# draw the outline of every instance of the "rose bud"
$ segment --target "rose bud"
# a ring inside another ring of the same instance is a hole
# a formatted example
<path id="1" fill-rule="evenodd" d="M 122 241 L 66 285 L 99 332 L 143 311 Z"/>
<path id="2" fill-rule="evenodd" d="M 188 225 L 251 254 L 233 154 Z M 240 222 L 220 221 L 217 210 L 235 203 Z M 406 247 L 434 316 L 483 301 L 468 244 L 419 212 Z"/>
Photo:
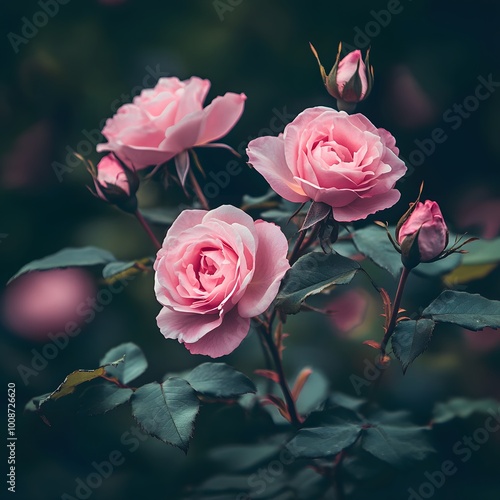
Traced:
<path id="1" fill-rule="evenodd" d="M 101 159 L 97 166 L 89 169 L 94 181 L 96 191 L 95 195 L 103 200 L 116 205 L 123 210 L 129 212 L 134 213 L 137 209 L 137 200 L 135 195 L 139 186 L 139 179 L 135 171 L 128 167 L 113 154 L 109 154 Z"/>
<path id="2" fill-rule="evenodd" d="M 403 218 L 398 225 L 396 232 L 396 237 L 397 241 L 401 247 L 402 259 L 404 266 L 410 269 L 422 262 L 432 262 L 444 255 L 444 251 L 448 245 L 449 233 L 445 222 L 438 204 L 433 201 L 427 200 L 423 203 L 418 201 Z"/>
<path id="3" fill-rule="evenodd" d="M 344 110 L 350 112 L 354 111 L 356 103 L 365 99 L 370 93 L 373 83 L 373 68 L 369 62 L 369 50 L 363 63 L 361 51 L 357 50 L 351 52 L 340 61 L 340 56 L 342 48 L 340 43 L 335 64 L 328 75 L 320 62 L 318 54 L 311 44 L 311 48 L 317 59 L 322 77 L 328 92 L 337 99 L 337 103 L 339 110 Z"/>

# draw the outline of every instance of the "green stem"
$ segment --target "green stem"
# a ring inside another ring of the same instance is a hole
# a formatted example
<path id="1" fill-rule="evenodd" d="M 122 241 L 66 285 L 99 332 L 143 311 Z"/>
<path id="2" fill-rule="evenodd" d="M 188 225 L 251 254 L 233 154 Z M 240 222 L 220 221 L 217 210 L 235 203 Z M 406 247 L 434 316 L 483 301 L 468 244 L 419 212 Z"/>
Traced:
<path id="1" fill-rule="evenodd" d="M 388 326 L 381 345 L 381 357 L 385 356 L 387 345 L 394 331 L 396 324 L 399 310 L 404 289 L 409 275 L 411 270 L 406 267 L 403 267 L 395 297 Z"/>
<path id="2" fill-rule="evenodd" d="M 294 426 L 298 427 L 301 425 L 301 421 L 298 415 L 297 409 L 285 376 L 281 357 L 272 336 L 272 331 L 273 315 L 269 322 L 269 327 L 267 331 L 263 332 L 263 337 L 267 344 L 279 378 L 280 384 L 287 407 L 288 412 L 290 416 L 291 422 Z"/>
<path id="3" fill-rule="evenodd" d="M 305 237 L 306 233 L 306 231 L 300 231 L 292 251 L 289 260 L 291 267 L 295 262 L 300 256 L 301 248 L 301 247 Z"/>
<path id="4" fill-rule="evenodd" d="M 189 170 L 189 176 L 194 189 L 195 193 L 199 200 L 203 208 L 208 211 L 210 210 L 210 207 L 208 202 L 191 168 Z"/>
<path id="5" fill-rule="evenodd" d="M 160 243 L 152 231 L 150 227 L 138 209 L 134 214 L 141 225 L 154 245 L 156 249 L 157 250 L 161 249 L 161 245 Z"/>

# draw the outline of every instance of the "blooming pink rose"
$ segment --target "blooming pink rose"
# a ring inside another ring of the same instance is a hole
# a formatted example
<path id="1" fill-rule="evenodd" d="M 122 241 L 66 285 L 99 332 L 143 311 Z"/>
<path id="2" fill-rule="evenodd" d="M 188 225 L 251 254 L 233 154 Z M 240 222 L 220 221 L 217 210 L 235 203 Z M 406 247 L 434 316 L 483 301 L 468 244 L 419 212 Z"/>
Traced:
<path id="1" fill-rule="evenodd" d="M 164 306 L 156 319 L 161 332 L 167 338 L 178 339 L 193 354 L 204 354 L 215 358 L 231 353 L 249 332 L 250 319 L 264 312 L 270 305 L 277 294 L 282 278 L 290 266 L 286 256 L 289 247 L 286 238 L 277 225 L 259 220 L 254 222 L 251 217 L 241 210 L 227 204 L 211 211 L 197 210 L 184 210 L 170 228 L 158 253 L 155 264 L 155 292 L 158 301 Z"/>
<path id="2" fill-rule="evenodd" d="M 426 200 L 424 203 L 418 202 L 414 210 L 405 222 L 401 226 L 397 235 L 398 244 L 402 245 L 405 238 L 413 235 L 419 231 L 418 240 L 418 246 L 421 262 L 427 262 L 432 260 L 439 256 L 445 249 L 448 243 L 448 230 L 440 209 L 438 204 L 434 201 Z"/>
<path id="3" fill-rule="evenodd" d="M 366 218 L 370 214 L 392 206 L 400 199 L 400 193 L 394 187 L 396 182 L 407 171 L 403 161 L 399 159 L 394 137 L 387 131 L 376 127 L 362 114 L 349 115 L 326 107 L 308 108 L 297 116 L 278 137 L 260 137 L 250 142 L 247 151 L 250 164 L 264 176 L 274 190 L 284 198 L 292 202 L 306 202 L 310 199 L 330 205 L 335 219 L 340 222 L 348 222 Z"/>
<path id="4" fill-rule="evenodd" d="M 210 82 L 196 77 L 181 82 L 177 77 L 160 78 L 155 88 L 143 90 L 140 95 L 134 98 L 133 103 L 123 105 L 112 118 L 108 119 L 102 133 L 109 142 L 97 145 L 97 151 L 112 151 L 121 159 L 136 169 L 142 169 L 149 166 L 162 164 L 191 148 L 207 144 L 224 136 L 231 130 L 241 116 L 246 98 L 244 94 L 229 93 L 215 98 L 207 107 L 203 108 L 203 104 L 210 87 Z"/>
<path id="5" fill-rule="evenodd" d="M 368 83 L 366 66 L 362 59 L 362 55 L 360 50 L 356 50 L 351 52 L 340 61 L 337 68 L 336 79 L 336 88 L 338 95 L 338 97 L 347 102 L 358 102 L 364 99 L 369 89 Z M 354 77 L 359 79 L 359 91 L 355 91 L 350 85 L 346 86 Z"/>

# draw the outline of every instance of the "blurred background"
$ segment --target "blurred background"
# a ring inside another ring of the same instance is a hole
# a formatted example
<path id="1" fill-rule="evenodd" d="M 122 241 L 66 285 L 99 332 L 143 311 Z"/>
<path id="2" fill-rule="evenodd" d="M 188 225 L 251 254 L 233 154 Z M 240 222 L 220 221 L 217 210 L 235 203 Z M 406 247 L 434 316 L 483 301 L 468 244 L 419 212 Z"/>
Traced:
<path id="1" fill-rule="evenodd" d="M 391 130 L 410 171 L 400 184 L 402 201 L 379 217 L 394 223 L 416 196 L 420 183 L 425 180 L 424 197 L 439 201 L 451 229 L 492 239 L 500 233 L 500 39 L 498 35 L 500 4 L 492 0 L 470 2 L 391 0 L 336 2 L 303 2 L 239 0 L 168 2 L 156 0 L 22 1 L 1 4 L 0 137 L 0 277 L 3 284 L 24 264 L 67 247 L 93 245 L 105 248 L 124 261 L 154 254 L 153 248 L 135 220 L 93 197 L 85 187 L 92 182 L 83 165 L 72 158 L 73 151 L 97 163 L 96 147 L 104 123 L 120 106 L 164 76 L 198 76 L 212 80 L 209 100 L 228 91 L 247 94 L 244 116 L 223 141 L 240 150 L 254 137 L 278 133 L 305 107 L 336 104 L 325 91 L 308 42 L 313 42 L 328 72 L 333 64 L 339 40 L 349 48 L 370 49 L 375 72 L 373 94 L 357 108 L 377 126 Z M 99 284 L 92 273 L 71 270 L 21 278 L 3 290 L 1 300 L 0 366 L 4 379 L 17 385 L 17 498 L 37 500 L 77 497 L 78 480 L 93 471 L 92 462 L 106 460 L 114 449 L 122 452 L 126 461 L 90 495 L 94 499 L 132 499 L 142 495 L 171 499 L 214 473 L 207 452 L 220 443 L 249 442 L 257 438 L 242 409 L 218 407 L 202 412 L 189 456 L 149 437 L 136 448 L 122 445 L 123 434 L 136 427 L 127 408 L 91 419 L 79 414 L 76 402 L 57 414 L 50 428 L 35 416 L 21 411 L 30 398 L 53 390 L 73 369 L 95 367 L 108 349 L 122 342 L 135 341 L 145 352 L 151 366 L 140 381 L 159 380 L 166 373 L 183 371 L 206 360 L 192 355 L 174 341 L 164 341 L 154 321 L 159 308 L 153 294 L 151 274 L 137 278 L 92 317 L 74 313 L 76 305 L 95 296 Z M 500 398 L 500 334 L 491 330 L 474 334 L 440 326 L 430 349 L 402 376 L 398 363 L 392 363 L 375 396 L 388 409 L 411 409 L 418 423 L 428 422 L 434 403 L 455 396 Z M 365 360 L 375 353 L 361 341 L 381 338 L 380 304 L 364 280 L 358 277 L 345 297 L 337 289 L 328 300 L 343 313 L 330 318 L 304 314 L 287 325 L 286 369 L 292 379 L 305 364 L 323 373 L 329 386 L 355 396 L 350 374 L 363 374 Z M 499 494 L 500 433 L 496 433 L 433 497 L 497 499 Z M 242 194 L 260 195 L 266 192 L 266 182 L 242 163 L 242 172 L 218 192 L 211 205 L 240 204 Z M 173 206 L 187 201 L 175 186 L 165 192 L 159 182 L 149 181 L 140 190 L 141 207 Z M 252 335 L 225 361 L 250 375 L 263 362 L 257 341 Z M 426 306 L 440 291 L 441 282 L 415 278 L 403 304 L 410 312 Z M 70 319 L 81 323 L 82 331 L 45 363 L 34 359 Z M 401 490 L 394 490 L 393 478 L 381 478 L 369 498 L 407 498 L 401 492 L 423 480 L 420 468 L 399 480 Z M 470 420 L 437 435 L 440 461 L 451 453 L 452 445 L 482 422 Z M 463 285 L 461 289 L 500 300 L 499 271 L 495 268 L 486 278 Z M 223 170 L 232 157 L 226 150 L 200 150 L 201 160 L 208 173 Z M 386 272 L 368 265 L 374 279 L 393 293 L 396 284 Z M 161 238 L 165 229 L 159 226 L 154 229 Z M 33 370 L 20 374 L 21 365 Z"/>

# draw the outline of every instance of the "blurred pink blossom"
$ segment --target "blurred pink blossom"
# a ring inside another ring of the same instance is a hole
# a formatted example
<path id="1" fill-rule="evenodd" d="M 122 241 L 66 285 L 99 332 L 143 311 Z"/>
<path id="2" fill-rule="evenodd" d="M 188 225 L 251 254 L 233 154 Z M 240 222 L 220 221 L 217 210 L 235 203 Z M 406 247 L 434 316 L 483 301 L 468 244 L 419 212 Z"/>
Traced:
<path id="1" fill-rule="evenodd" d="M 82 270 L 71 268 L 29 273 L 22 276 L 8 285 L 4 294 L 2 306 L 3 319 L 7 327 L 20 336 L 37 341 L 45 341 L 49 333 L 63 332 L 68 322 L 74 322 L 80 326 L 85 318 L 81 311 L 88 298 L 95 296 L 96 290 L 93 280 L 89 274 Z"/>
<path id="2" fill-rule="evenodd" d="M 402 65 L 394 68 L 392 75 L 392 79 L 387 87 L 387 107 L 391 112 L 392 119 L 401 127 L 412 128 L 422 127 L 431 124 L 436 117 L 436 108 L 428 95 L 421 86 L 411 71 L 407 66 Z"/>
<path id="3" fill-rule="evenodd" d="M 349 333 L 363 323 L 368 309 L 369 300 L 365 292 L 360 289 L 351 289 L 334 298 L 328 305 L 328 309 L 332 311 L 331 321 L 336 330 L 343 334 Z"/>
<path id="4" fill-rule="evenodd" d="M 479 228 L 478 234 L 486 239 L 491 239 L 497 237 L 500 233 L 500 197 L 495 197 L 485 188 L 477 188 L 467 193 L 464 197 L 460 197 L 460 202 L 456 210 L 457 216 L 456 226 L 462 230 L 473 229 L 474 227 Z"/>
<path id="5" fill-rule="evenodd" d="M 475 350 L 483 352 L 492 350 L 500 346 L 500 330 L 491 328 L 486 328 L 482 330 L 477 332 L 468 330 L 463 330 L 468 346 Z"/>
<path id="6" fill-rule="evenodd" d="M 17 137 L 10 150 L 0 158 L 1 167 L 1 180 L 5 187 L 12 189 L 23 187 L 39 187 L 41 178 L 46 178 L 48 171 L 52 176 L 52 169 L 50 169 L 51 152 L 53 147 L 53 128 L 50 122 L 46 120 L 40 120 L 27 128 Z"/>

